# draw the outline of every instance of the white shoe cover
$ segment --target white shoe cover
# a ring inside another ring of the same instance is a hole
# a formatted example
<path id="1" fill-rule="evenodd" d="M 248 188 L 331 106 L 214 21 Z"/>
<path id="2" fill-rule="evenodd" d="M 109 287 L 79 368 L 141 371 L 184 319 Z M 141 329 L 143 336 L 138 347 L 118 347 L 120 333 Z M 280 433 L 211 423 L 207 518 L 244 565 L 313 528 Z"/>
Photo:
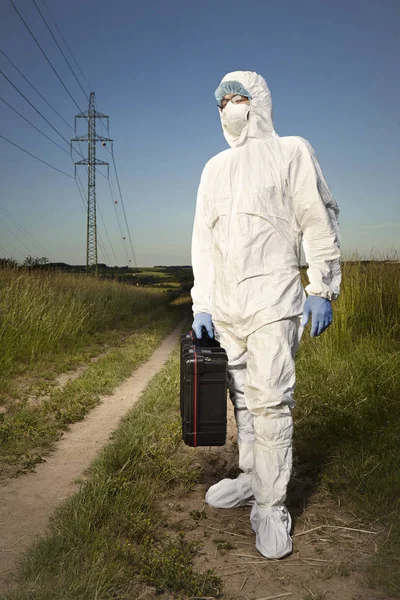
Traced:
<path id="1" fill-rule="evenodd" d="M 260 507 L 255 503 L 252 508 L 250 516 L 251 525 L 253 530 L 256 534 L 256 547 L 259 552 L 267 558 L 274 559 L 282 558 L 292 552 L 292 540 L 290 534 L 292 523 L 290 514 L 285 506 L 281 505 L 269 507 Z"/>
<path id="2" fill-rule="evenodd" d="M 235 479 L 229 479 L 227 478 L 210 487 L 205 496 L 205 501 L 211 506 L 215 508 L 235 508 L 252 505 L 254 502 L 254 497 L 251 485 L 252 478 L 251 473 L 242 473 Z"/>

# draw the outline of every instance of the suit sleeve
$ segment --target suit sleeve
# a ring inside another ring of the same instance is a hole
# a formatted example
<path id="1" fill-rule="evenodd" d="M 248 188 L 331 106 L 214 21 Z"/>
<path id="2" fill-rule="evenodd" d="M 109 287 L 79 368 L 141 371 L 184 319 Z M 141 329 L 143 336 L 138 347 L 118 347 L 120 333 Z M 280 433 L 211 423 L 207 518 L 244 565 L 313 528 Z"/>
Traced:
<path id="1" fill-rule="evenodd" d="M 211 245 L 212 237 L 211 230 L 207 224 L 206 213 L 206 201 L 205 186 L 204 182 L 205 176 L 203 172 L 198 191 L 192 239 L 191 255 L 194 278 L 194 285 L 191 290 L 191 294 L 193 303 L 193 312 L 194 316 L 201 312 L 211 313 L 210 300 L 213 276 L 212 249 Z"/>
<path id="2" fill-rule="evenodd" d="M 289 178 L 291 194 L 296 218 L 303 235 L 303 247 L 308 268 L 307 273 L 309 281 L 306 291 L 309 295 L 315 295 L 331 300 L 337 298 L 340 290 L 341 273 L 340 266 L 340 243 L 339 230 L 337 218 L 338 212 L 337 206 L 324 179 L 321 168 L 310 145 L 304 140 L 300 140 L 299 146 L 289 165 Z"/>

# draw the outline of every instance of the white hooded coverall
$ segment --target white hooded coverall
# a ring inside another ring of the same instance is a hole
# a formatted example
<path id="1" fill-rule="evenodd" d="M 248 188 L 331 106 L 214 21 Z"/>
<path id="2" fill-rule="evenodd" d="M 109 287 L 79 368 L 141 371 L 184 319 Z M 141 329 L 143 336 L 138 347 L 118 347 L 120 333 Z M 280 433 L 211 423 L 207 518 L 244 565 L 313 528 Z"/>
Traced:
<path id="1" fill-rule="evenodd" d="M 195 278 L 192 290 L 193 316 L 203 311 L 211 314 L 217 338 L 228 354 L 229 387 L 238 427 L 239 465 L 244 474 L 238 478 L 238 492 L 244 502 L 254 494 L 256 502 L 250 515 L 254 531 L 263 520 L 267 547 L 258 548 L 265 556 L 278 557 L 291 551 L 290 515 L 282 516 L 286 530 L 283 534 L 275 523 L 276 513 L 271 507 L 283 507 L 292 464 L 292 409 L 294 407 L 295 355 L 302 334 L 301 317 L 306 297 L 300 279 L 300 251 L 302 242 L 309 271 L 307 293 L 334 300 L 340 291 L 338 206 L 330 193 L 319 164 L 308 142 L 298 137 L 280 137 L 273 131 L 272 102 L 266 82 L 258 73 L 240 71 L 227 74 L 222 81 L 239 81 L 252 96 L 249 116 L 242 133 L 236 138 L 223 129 L 225 137 L 231 147 L 215 156 L 206 164 L 201 177 L 192 238 L 192 264 Z M 275 512 L 274 519 L 263 518 Z"/>

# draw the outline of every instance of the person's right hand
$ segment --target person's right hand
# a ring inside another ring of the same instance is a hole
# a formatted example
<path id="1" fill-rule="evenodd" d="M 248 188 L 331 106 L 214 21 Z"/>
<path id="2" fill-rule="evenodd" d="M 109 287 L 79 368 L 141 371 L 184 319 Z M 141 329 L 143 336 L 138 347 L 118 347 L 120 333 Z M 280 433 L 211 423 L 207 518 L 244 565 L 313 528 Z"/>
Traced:
<path id="1" fill-rule="evenodd" d="M 205 327 L 210 338 L 214 337 L 212 325 L 212 319 L 211 314 L 204 312 L 202 313 L 198 313 L 194 318 L 192 325 L 192 327 L 198 339 L 201 339 L 202 335 L 202 327 Z"/>

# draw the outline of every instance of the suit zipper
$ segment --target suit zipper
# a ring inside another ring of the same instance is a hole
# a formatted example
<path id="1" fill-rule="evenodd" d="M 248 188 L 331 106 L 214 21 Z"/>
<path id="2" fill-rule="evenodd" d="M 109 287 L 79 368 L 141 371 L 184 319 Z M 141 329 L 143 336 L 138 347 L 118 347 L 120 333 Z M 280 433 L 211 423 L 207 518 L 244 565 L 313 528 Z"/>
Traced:
<path id="1" fill-rule="evenodd" d="M 230 260 L 231 244 L 231 240 L 232 236 L 231 227 L 233 207 L 233 200 L 232 177 L 232 165 L 234 154 L 234 149 L 232 149 L 232 153 L 230 158 L 229 171 L 229 180 L 230 202 L 230 208 L 228 220 L 228 234 L 227 251 L 226 260 L 227 272 L 229 280 L 229 286 L 233 285 L 232 284 L 230 267 L 232 266 L 232 261 Z M 229 313 L 231 317 L 233 313 L 232 306 L 233 294 L 231 293 L 229 296 Z"/>

